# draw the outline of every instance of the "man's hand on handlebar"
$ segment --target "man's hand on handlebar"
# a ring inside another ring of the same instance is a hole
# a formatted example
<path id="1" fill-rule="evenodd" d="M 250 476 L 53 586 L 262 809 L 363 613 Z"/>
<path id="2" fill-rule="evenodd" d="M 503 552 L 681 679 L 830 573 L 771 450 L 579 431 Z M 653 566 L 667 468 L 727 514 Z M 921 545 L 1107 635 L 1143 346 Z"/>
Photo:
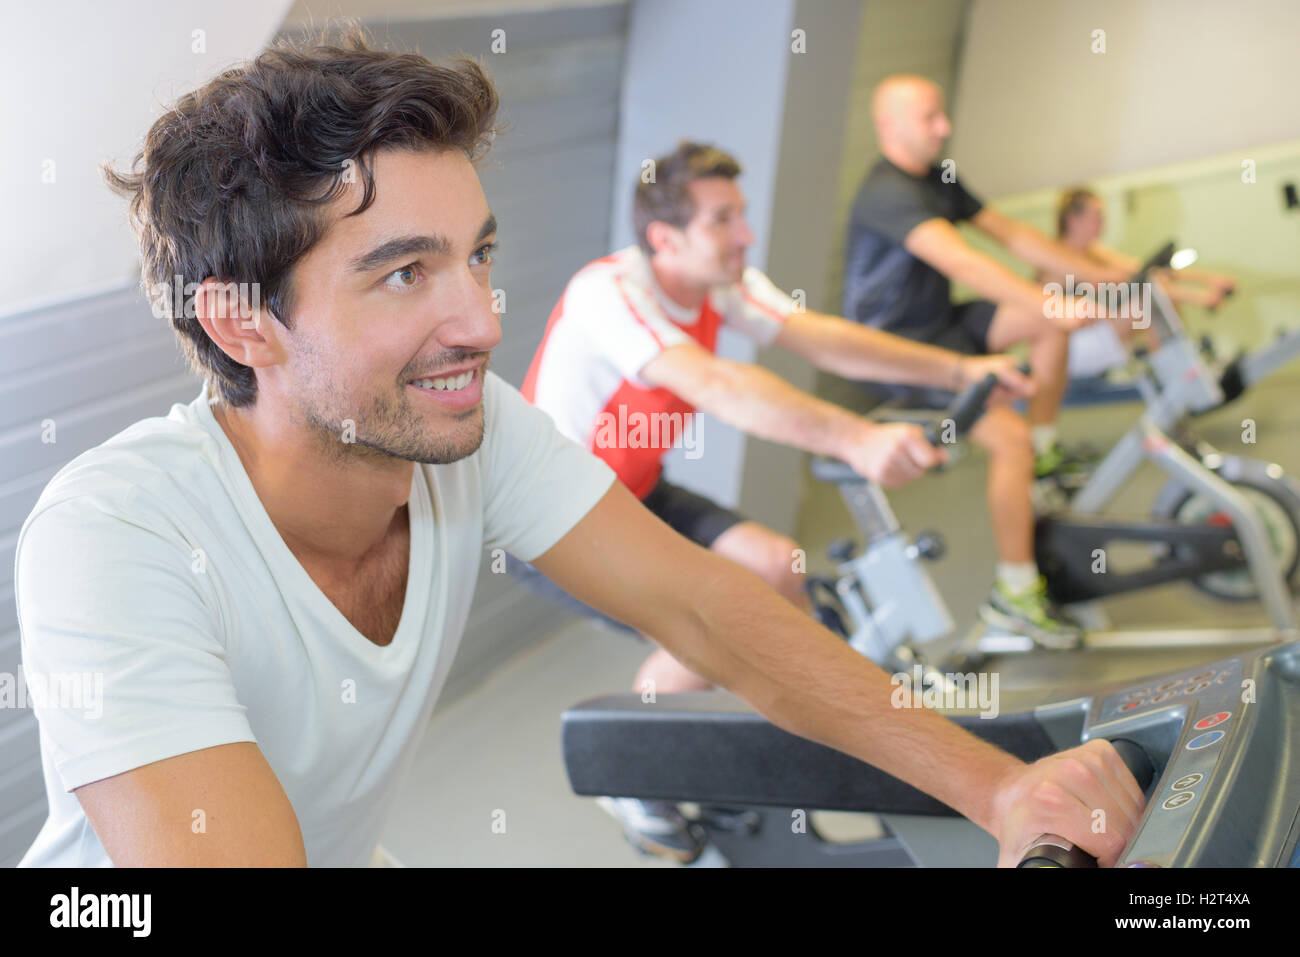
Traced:
<path id="1" fill-rule="evenodd" d="M 1031 396 L 1037 387 L 1031 377 L 1022 372 L 1019 366 L 1020 360 L 1013 356 L 1002 354 L 963 357 L 961 364 L 962 388 L 979 383 L 990 373 L 996 376 L 999 384 L 989 398 L 988 403 L 1004 403 Z"/>
<path id="2" fill-rule="evenodd" d="M 1136 832 L 1145 801 L 1136 781 L 1110 742 L 1096 738 L 1082 745 L 1019 767 L 998 784 L 993 801 L 999 847 L 999 867 L 1015 867 L 1025 852 L 1044 834 L 1057 834 L 1096 857 L 1100 867 L 1113 867 Z"/>
<path id="3" fill-rule="evenodd" d="M 946 451 L 933 445 L 927 440 L 921 427 L 912 424 L 896 423 L 870 423 L 862 439 L 844 452 L 843 458 L 859 475 L 886 488 L 897 488 L 918 477 L 932 467 L 946 463 L 948 459 Z"/>

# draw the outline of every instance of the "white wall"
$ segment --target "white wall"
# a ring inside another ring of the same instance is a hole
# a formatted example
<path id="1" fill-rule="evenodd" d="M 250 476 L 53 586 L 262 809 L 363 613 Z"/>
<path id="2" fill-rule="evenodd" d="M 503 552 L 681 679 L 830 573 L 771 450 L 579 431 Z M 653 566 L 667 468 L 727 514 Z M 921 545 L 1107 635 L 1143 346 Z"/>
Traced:
<path id="1" fill-rule="evenodd" d="M 0 202 L 5 224 L 0 234 L 0 317 L 25 308 L 118 286 L 137 278 L 138 247 L 125 219 L 125 204 L 106 188 L 98 166 L 105 161 L 129 162 L 162 106 L 231 63 L 254 54 L 275 33 L 291 0 L 138 0 L 55 0 L 7 5 L 4 29 L 9 38 L 0 67 L 0 122 L 9 134 L 0 153 Z M 202 30 L 203 51 L 196 51 L 194 32 Z"/>
<path id="2" fill-rule="evenodd" d="M 1091 0 L 1086 3 L 1046 2 L 1039 0 L 972 0 L 956 95 L 961 103 L 949 151 L 964 181 L 978 194 L 989 198 L 1300 137 L 1300 112 L 1293 101 L 1300 86 L 1300 60 L 1295 51 L 1300 32 L 1300 3 L 1290 0 Z M 1091 53 L 1093 30 L 1105 30 L 1106 52 Z"/>

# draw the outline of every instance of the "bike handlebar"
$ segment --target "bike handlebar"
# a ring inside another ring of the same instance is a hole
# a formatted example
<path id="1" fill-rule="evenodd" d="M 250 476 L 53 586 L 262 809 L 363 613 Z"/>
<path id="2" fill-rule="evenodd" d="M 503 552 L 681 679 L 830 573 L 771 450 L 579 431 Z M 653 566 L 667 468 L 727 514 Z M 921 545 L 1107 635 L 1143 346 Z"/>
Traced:
<path id="1" fill-rule="evenodd" d="M 1024 855 L 1017 866 L 1021 868 L 1047 867 L 1097 868 L 1097 859 L 1058 835 L 1044 834 L 1039 837 Z M 1154 766 L 1144 750 L 1138 744 L 1126 739 L 1116 739 L 1111 742 L 1144 793 L 1154 777 Z"/>
<path id="2" fill-rule="evenodd" d="M 929 443 L 936 446 L 946 444 L 944 437 L 948 422 L 952 423 L 953 439 L 963 436 L 983 413 L 985 404 L 998 382 L 997 376 L 990 372 L 981 380 L 968 386 L 956 395 L 945 411 L 939 417 L 924 427 L 924 436 Z M 815 456 L 811 464 L 811 470 L 814 477 L 826 482 L 839 483 L 866 481 L 844 461 Z M 1029 367 L 1023 363 L 1019 369 L 1024 374 L 1029 374 Z"/>
<path id="3" fill-rule="evenodd" d="M 1136 282 L 1144 282 L 1147 275 L 1151 270 L 1161 268 L 1168 268 L 1176 248 L 1176 241 L 1171 240 L 1156 251 L 1140 268 L 1131 281 Z"/>

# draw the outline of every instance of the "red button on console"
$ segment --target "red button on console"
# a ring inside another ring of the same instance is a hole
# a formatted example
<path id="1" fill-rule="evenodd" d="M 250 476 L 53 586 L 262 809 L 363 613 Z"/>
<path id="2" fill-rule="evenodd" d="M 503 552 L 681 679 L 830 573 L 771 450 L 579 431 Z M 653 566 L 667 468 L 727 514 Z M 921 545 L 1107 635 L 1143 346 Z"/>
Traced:
<path id="1" fill-rule="evenodd" d="M 1231 712 L 1219 712 L 1201 719 L 1196 722 L 1194 726 L 1195 730 L 1204 730 L 1215 726 L 1224 722 L 1231 716 Z"/>

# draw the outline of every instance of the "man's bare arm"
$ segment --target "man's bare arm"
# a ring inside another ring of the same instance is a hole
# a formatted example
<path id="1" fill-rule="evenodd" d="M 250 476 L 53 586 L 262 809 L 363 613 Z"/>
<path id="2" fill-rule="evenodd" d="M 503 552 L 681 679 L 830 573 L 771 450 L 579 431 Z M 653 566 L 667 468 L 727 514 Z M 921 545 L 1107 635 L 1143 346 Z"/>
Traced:
<path id="1" fill-rule="evenodd" d="M 1110 863 L 1116 859 L 1140 817 L 1141 793 L 1113 750 L 1102 747 L 1068 752 L 1069 768 L 1047 781 L 1039 764 L 1031 768 L 928 710 L 893 707 L 894 686 L 889 677 L 742 567 L 693 544 L 669 529 L 617 482 L 583 520 L 533 564 L 574 596 L 653 637 L 685 666 L 738 695 L 779 727 L 862 759 L 931 794 L 1001 840 L 1004 864 L 1041 833 L 1057 833 Z M 1110 825 L 1106 834 L 1092 834 L 1091 825 L 1095 808 L 1105 809 Z"/>
<path id="2" fill-rule="evenodd" d="M 904 246 L 909 252 L 952 280 L 972 288 L 979 296 L 1000 304 L 1007 303 L 1038 311 L 1044 308 L 1045 295 L 1042 289 L 1018 275 L 990 256 L 969 246 L 952 223 L 942 218 L 935 218 L 924 222 L 912 229 L 904 239 Z"/>
<path id="3" fill-rule="evenodd" d="M 159 761 L 80 787 L 74 791 L 99 839 L 116 866 L 145 867 L 201 866 L 205 867 L 306 866 L 306 851 L 297 817 L 280 784 L 258 747 L 250 741 L 207 748 Z M 203 814 L 204 830 L 196 834 L 192 827 L 198 810 Z"/>
<path id="4" fill-rule="evenodd" d="M 904 483 L 946 459 L 946 455 L 929 444 L 915 425 L 877 424 L 836 405 L 807 394 L 761 366 L 719 358 L 692 342 L 667 348 L 643 367 L 640 378 L 669 390 L 693 406 L 749 434 L 814 453 L 844 459 L 862 475 L 890 487 Z"/>
<path id="5" fill-rule="evenodd" d="M 1077 281 L 1095 283 L 1126 283 L 1132 278 L 1132 272 L 1110 266 L 1101 266 L 1057 240 L 1050 238 L 1029 224 L 1004 215 L 986 205 L 969 221 L 977 228 L 1000 243 L 1014 255 L 1038 269 L 1054 274 L 1072 274 Z"/>
<path id="6" fill-rule="evenodd" d="M 1031 382 L 1016 369 L 1017 360 L 1008 356 L 961 356 L 946 349 L 914 341 L 835 316 L 808 311 L 790 314 L 774 343 L 803 357 L 824 371 L 850 379 L 932 386 L 956 391 L 980 380 L 990 372 L 996 374 L 1011 396 L 1027 396 L 1032 388 Z"/>
<path id="7" fill-rule="evenodd" d="M 1235 285 L 1230 277 L 1184 269 L 1159 269 L 1153 273 L 1160 281 L 1164 290 L 1175 303 L 1190 303 L 1213 309 L 1221 303 L 1227 290 Z M 1131 277 L 1141 268 L 1142 262 L 1096 242 L 1089 246 L 1088 254 Z"/>
<path id="8" fill-rule="evenodd" d="M 1063 310 L 1058 313 L 1048 308 L 1052 298 L 1046 290 L 1024 279 L 993 258 L 969 246 L 952 224 L 941 217 L 923 222 L 912 229 L 904 240 L 904 246 L 911 254 L 924 261 L 949 278 L 972 288 L 981 297 L 1002 305 L 1014 305 L 1042 315 L 1068 331 L 1091 323 L 1098 309 L 1077 310 L 1071 297 L 1062 297 Z"/>

